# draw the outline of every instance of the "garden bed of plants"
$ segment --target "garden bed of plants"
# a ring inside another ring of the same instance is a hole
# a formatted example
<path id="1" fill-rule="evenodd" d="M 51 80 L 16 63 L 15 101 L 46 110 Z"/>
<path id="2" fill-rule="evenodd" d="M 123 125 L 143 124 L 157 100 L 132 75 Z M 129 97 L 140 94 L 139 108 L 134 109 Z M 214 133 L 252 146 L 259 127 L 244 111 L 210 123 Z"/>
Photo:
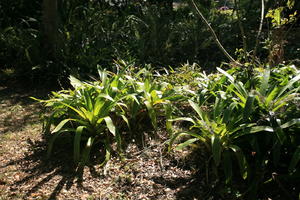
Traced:
<path id="1" fill-rule="evenodd" d="M 44 159 L 38 161 L 49 169 L 49 177 L 41 181 L 46 183 L 56 176 L 56 166 L 70 175 L 64 176 L 56 187 L 61 189 L 75 182 L 80 187 L 90 186 L 95 189 L 85 193 L 96 199 L 102 197 L 94 184 L 104 181 L 111 184 L 105 191 L 112 187 L 114 192 L 109 194 L 118 196 L 102 196 L 108 198 L 119 198 L 123 194 L 125 199 L 151 199 L 162 198 L 177 199 L 191 198 L 187 196 L 180 196 L 185 187 L 196 191 L 194 198 L 200 199 L 207 195 L 214 199 L 223 198 L 252 199 L 257 197 L 262 198 L 280 199 L 285 197 L 294 199 L 298 197 L 300 149 L 299 136 L 300 115 L 299 102 L 300 76 L 299 69 L 293 65 L 282 66 L 271 68 L 267 66 L 256 68 L 249 75 L 249 71 L 239 67 L 224 69 L 218 68 L 216 72 L 208 75 L 200 70 L 197 65 L 185 65 L 177 71 L 161 73 L 144 69 L 140 70 L 119 60 L 117 73 L 99 70 L 99 78 L 92 81 L 81 81 L 71 76 L 70 81 L 72 88 L 53 92 L 48 99 L 42 100 L 31 97 L 46 106 L 47 112 L 44 117 L 42 140 L 34 145 L 34 153 L 38 149 Z M 87 184 L 83 184 L 86 176 L 92 176 L 94 180 Z M 198 188 L 193 187 L 192 183 L 196 184 Z M 55 190 L 51 195 L 56 195 Z"/>

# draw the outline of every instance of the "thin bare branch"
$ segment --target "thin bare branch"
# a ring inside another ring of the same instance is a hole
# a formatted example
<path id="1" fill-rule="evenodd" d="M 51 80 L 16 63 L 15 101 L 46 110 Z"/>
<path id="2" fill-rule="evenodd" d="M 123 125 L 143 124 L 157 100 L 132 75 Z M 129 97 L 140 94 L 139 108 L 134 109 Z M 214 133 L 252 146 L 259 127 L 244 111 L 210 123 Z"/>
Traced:
<path id="1" fill-rule="evenodd" d="M 252 63 L 254 62 L 256 55 L 259 42 L 260 37 L 262 30 L 263 23 L 264 19 L 264 14 L 265 16 L 264 12 L 265 12 L 264 0 L 261 0 L 261 16 L 259 28 L 256 39 L 255 47 L 253 52 L 253 56 Z"/>
<path id="2" fill-rule="evenodd" d="M 197 13 L 202 21 L 207 27 L 208 29 L 211 33 L 215 42 L 220 49 L 225 55 L 229 60 L 237 65 L 241 66 L 241 64 L 234 59 L 226 50 L 220 42 L 215 32 L 212 27 L 211 27 L 209 23 L 201 12 L 198 7 L 194 1 L 195 0 L 191 0 L 193 6 L 197 12 Z"/>

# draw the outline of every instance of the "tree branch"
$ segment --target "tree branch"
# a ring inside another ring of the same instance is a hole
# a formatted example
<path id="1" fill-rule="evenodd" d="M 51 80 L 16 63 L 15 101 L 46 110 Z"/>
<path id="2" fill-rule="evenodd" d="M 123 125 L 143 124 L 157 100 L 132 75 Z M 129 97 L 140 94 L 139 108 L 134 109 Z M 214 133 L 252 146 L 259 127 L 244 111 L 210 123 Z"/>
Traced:
<path id="1" fill-rule="evenodd" d="M 215 32 L 206 19 L 201 12 L 198 7 L 195 3 L 194 0 L 191 0 L 193 7 L 196 9 L 197 13 L 204 24 L 205 24 L 212 35 L 215 42 L 220 49 L 229 60 L 239 66 L 241 66 L 242 65 L 238 62 L 231 56 L 230 55 L 223 46 L 220 42 Z"/>

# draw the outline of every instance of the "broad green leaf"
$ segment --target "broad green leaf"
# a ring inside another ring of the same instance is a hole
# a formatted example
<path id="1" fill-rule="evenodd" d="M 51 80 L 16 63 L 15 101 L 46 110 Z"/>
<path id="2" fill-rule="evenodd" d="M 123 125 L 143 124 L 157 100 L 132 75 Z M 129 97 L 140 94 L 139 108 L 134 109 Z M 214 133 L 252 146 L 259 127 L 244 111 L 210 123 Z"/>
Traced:
<path id="1" fill-rule="evenodd" d="M 93 105 L 91 97 L 88 90 L 84 90 L 83 94 L 85 102 L 85 105 L 88 111 L 91 112 L 93 111 Z"/>
<path id="2" fill-rule="evenodd" d="M 106 82 L 107 78 L 107 72 L 106 71 L 102 71 L 98 70 L 99 77 L 100 77 L 101 83 L 103 86 Z"/>
<path id="3" fill-rule="evenodd" d="M 174 136 L 171 136 L 171 139 L 169 141 L 169 146 L 168 151 L 170 151 L 172 147 L 173 144 L 178 137 L 184 135 L 188 135 L 192 136 L 196 138 L 200 141 L 203 142 L 203 143 L 207 148 L 208 149 L 210 150 L 211 149 L 209 145 L 207 140 L 203 137 L 198 134 L 191 132 L 178 132 L 172 135 Z"/>
<path id="4" fill-rule="evenodd" d="M 173 133 L 173 137 L 172 135 L 169 141 L 169 144 L 168 151 L 171 151 L 172 145 L 173 147 L 173 144 L 177 138 L 181 135 L 187 135 L 187 133 L 183 132 L 178 132 L 174 134 Z"/>
<path id="5" fill-rule="evenodd" d="M 275 9 L 274 15 L 274 19 L 276 22 L 276 23 L 278 26 L 281 25 L 281 9 L 277 8 L 278 9 Z"/>
<path id="6" fill-rule="evenodd" d="M 246 98 L 240 93 L 238 91 L 232 90 L 239 98 L 244 105 L 246 102 Z"/>
<path id="7" fill-rule="evenodd" d="M 150 92 L 151 98 L 154 103 L 159 100 L 161 99 L 159 98 L 156 90 L 154 90 Z"/>
<path id="8" fill-rule="evenodd" d="M 221 114 L 223 106 L 222 105 L 222 100 L 220 98 L 216 97 L 215 102 L 213 109 L 213 113 L 214 119 L 217 119 Z"/>
<path id="9" fill-rule="evenodd" d="M 73 152 L 74 160 L 75 163 L 79 163 L 80 157 L 80 149 L 81 137 L 83 130 L 86 127 L 84 126 L 80 126 L 76 128 L 75 134 L 73 148 L 74 148 Z"/>
<path id="10" fill-rule="evenodd" d="M 154 128 L 157 129 L 157 122 L 156 113 L 153 107 L 149 101 L 145 101 L 144 104 L 146 105 L 150 119 L 151 119 L 151 122 Z"/>
<path id="11" fill-rule="evenodd" d="M 199 106 L 194 102 L 190 100 L 188 100 L 189 103 L 192 107 L 197 113 L 201 120 L 204 120 L 205 116 L 204 118 L 204 114 Z"/>
<path id="12" fill-rule="evenodd" d="M 236 102 L 232 102 L 224 111 L 223 118 L 223 122 L 226 124 L 233 122 L 231 120 L 230 122 L 232 115 L 232 114 L 235 110 L 235 108 L 237 105 L 237 103 Z"/>
<path id="13" fill-rule="evenodd" d="M 82 154 L 82 163 L 81 161 L 80 165 L 83 166 L 89 161 L 91 148 L 92 148 L 95 138 L 93 137 L 89 137 L 88 139 L 85 147 Z"/>
<path id="14" fill-rule="evenodd" d="M 219 166 L 221 160 L 222 146 L 221 141 L 219 136 L 215 134 L 213 134 L 211 138 L 212 152 L 214 161 L 215 161 L 216 166 Z"/>
<path id="15" fill-rule="evenodd" d="M 83 86 L 84 85 L 81 81 L 76 78 L 72 76 L 69 77 L 70 83 L 75 89 L 76 89 Z"/>
<path id="16" fill-rule="evenodd" d="M 294 7 L 295 1 L 296 0 L 288 0 L 287 3 L 288 8 L 291 9 Z"/>
<path id="17" fill-rule="evenodd" d="M 288 82 L 288 84 L 280 90 L 277 96 L 278 98 L 282 96 L 286 90 L 293 86 L 293 84 L 300 80 L 300 74 L 299 74 L 296 76 Z"/>
<path id="18" fill-rule="evenodd" d="M 217 67 L 217 70 L 227 77 L 230 81 L 232 83 L 234 83 L 234 78 L 229 74 L 225 71 L 220 68 Z"/>
<path id="19" fill-rule="evenodd" d="M 279 119 L 277 119 L 273 116 L 271 116 L 271 120 L 270 120 L 272 127 L 274 131 L 277 136 L 278 140 L 282 145 L 283 143 L 286 138 L 286 136 L 283 131 L 281 127 L 280 128 L 281 124 L 281 120 Z"/>
<path id="20" fill-rule="evenodd" d="M 282 129 L 288 128 L 296 124 L 299 124 L 300 126 L 300 118 L 296 118 L 298 119 L 293 119 L 287 122 L 280 126 Z"/>
<path id="21" fill-rule="evenodd" d="M 105 94 L 104 93 L 100 94 L 96 97 L 99 98 L 104 98 L 110 101 L 114 102 L 114 100 L 109 94 Z"/>
<path id="22" fill-rule="evenodd" d="M 278 97 L 274 103 L 272 111 L 274 112 L 281 108 L 282 107 L 286 105 L 291 101 L 295 100 L 295 99 L 298 95 L 299 94 L 293 91 L 295 90 L 292 90 L 288 92 L 283 95 L 279 98 Z"/>
<path id="23" fill-rule="evenodd" d="M 127 126 L 129 129 L 130 131 L 131 129 L 131 128 L 128 118 L 123 114 L 120 115 L 125 122 Z"/>
<path id="24" fill-rule="evenodd" d="M 171 135 L 173 131 L 172 122 L 170 120 L 172 117 L 172 106 L 171 104 L 167 104 L 165 105 L 164 106 L 165 113 L 166 119 L 166 129 L 169 135 Z"/>
<path id="25" fill-rule="evenodd" d="M 191 139 L 190 139 L 186 141 L 185 142 L 178 145 L 175 149 L 177 150 L 181 150 L 187 146 L 188 146 L 193 143 L 199 140 L 198 138 L 193 138 Z"/>
<path id="26" fill-rule="evenodd" d="M 244 155 L 240 147 L 239 147 L 235 145 L 229 145 L 229 147 L 234 153 L 237 159 L 239 165 L 241 176 L 244 178 L 242 179 L 246 179 L 248 175 L 248 164 Z"/>
<path id="27" fill-rule="evenodd" d="M 222 168 L 223 168 L 226 180 L 225 179 L 226 184 L 230 183 L 230 182 L 232 178 L 232 164 L 231 153 L 228 151 L 224 151 L 223 154 L 222 164 Z"/>
<path id="28" fill-rule="evenodd" d="M 250 115 L 252 112 L 253 103 L 255 99 L 255 96 L 251 95 L 250 94 L 247 98 L 245 106 L 243 112 L 243 119 L 245 120 L 249 120 L 247 119 L 251 116 Z"/>
<path id="29" fill-rule="evenodd" d="M 192 118 L 184 117 L 178 117 L 180 118 L 171 119 L 167 120 L 171 122 L 178 121 L 188 121 L 194 124 L 196 123 Z"/>
<path id="30" fill-rule="evenodd" d="M 250 133 L 255 133 L 264 131 L 269 132 L 274 132 L 274 129 L 272 127 L 268 126 L 255 126 L 250 128 Z"/>
<path id="31" fill-rule="evenodd" d="M 272 101 L 276 101 L 275 100 L 278 95 L 277 94 L 279 90 L 278 86 L 277 88 L 276 86 L 271 92 L 270 94 L 269 92 L 269 94 L 265 100 L 265 104 L 268 108 L 270 104 Z"/>
<path id="32" fill-rule="evenodd" d="M 93 118 L 94 118 L 93 113 L 87 110 L 83 107 L 80 107 L 79 109 L 83 114 L 85 117 L 82 119 L 87 120 L 90 122 L 92 122 Z"/>
<path id="33" fill-rule="evenodd" d="M 63 105 L 64 105 L 69 108 L 76 112 L 78 115 L 84 119 L 86 119 L 86 116 L 83 114 L 85 113 L 83 113 L 79 110 L 63 102 L 58 102 L 61 103 Z"/>
<path id="34" fill-rule="evenodd" d="M 265 96 L 267 91 L 269 87 L 270 70 L 271 69 L 266 69 L 263 75 L 263 77 L 262 81 L 260 85 L 259 93 L 263 96 Z"/>
<path id="35" fill-rule="evenodd" d="M 66 123 L 70 121 L 75 121 L 72 119 L 65 119 L 61 121 L 55 128 L 51 133 L 55 133 L 60 131 Z"/>
<path id="36" fill-rule="evenodd" d="M 244 87 L 242 82 L 238 82 L 236 83 L 233 77 L 228 73 L 220 68 L 217 68 L 217 70 L 227 77 L 229 79 L 230 83 L 234 85 L 234 86 L 237 90 L 238 92 L 235 93 L 242 99 L 240 100 L 244 99 L 243 102 L 245 102 L 245 97 L 247 96 L 247 92 L 245 88 Z M 242 97 L 244 98 L 241 98 Z"/>
<path id="37" fill-rule="evenodd" d="M 98 116 L 101 109 L 104 105 L 105 104 L 105 100 L 104 100 L 101 98 L 97 98 L 94 106 L 93 114 L 94 116 Z"/>
<path id="38" fill-rule="evenodd" d="M 112 121 L 112 119 L 108 116 L 104 118 L 104 119 L 106 123 L 107 127 L 111 133 L 115 136 L 116 134 L 116 128 Z"/>
<path id="39" fill-rule="evenodd" d="M 145 92 L 150 93 L 151 85 L 150 87 L 150 82 L 148 78 L 146 78 L 146 80 L 144 82 L 144 88 Z"/>

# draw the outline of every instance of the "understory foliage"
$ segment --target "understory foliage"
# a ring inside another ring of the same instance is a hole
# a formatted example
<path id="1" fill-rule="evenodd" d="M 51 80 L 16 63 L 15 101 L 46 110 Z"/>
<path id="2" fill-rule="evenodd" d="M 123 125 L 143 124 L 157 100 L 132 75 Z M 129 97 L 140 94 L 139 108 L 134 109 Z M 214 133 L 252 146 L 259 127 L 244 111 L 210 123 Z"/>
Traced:
<path id="1" fill-rule="evenodd" d="M 232 179 L 239 176 L 246 181 L 248 187 L 244 194 L 252 199 L 262 185 L 273 181 L 279 184 L 292 183 L 299 177 L 300 145 L 299 131 L 300 127 L 300 113 L 299 109 L 300 103 L 300 72 L 294 65 L 289 66 L 282 66 L 271 69 L 267 66 L 263 68 L 255 68 L 251 79 L 247 79 L 247 74 L 245 70 L 240 68 L 233 68 L 226 71 L 218 68 L 218 72 L 210 75 L 199 74 L 196 95 L 187 101 L 194 111 L 192 115 L 187 113 L 183 116 L 171 120 L 173 123 L 177 121 L 187 121 L 190 125 L 174 133 L 169 144 L 179 150 L 191 145 L 197 149 L 202 146 L 206 147 L 208 153 L 206 162 L 210 175 L 214 174 L 228 184 L 232 184 Z M 174 145 L 172 143 L 183 136 L 184 142 Z M 296 190 L 292 195 L 298 195 Z M 222 169 L 222 173 L 217 169 Z"/>
<path id="2" fill-rule="evenodd" d="M 19 4 L 8 0 L 2 0 L 0 4 L 0 60 L 2 77 L 20 77 L 30 79 L 39 79 L 43 82 L 49 80 L 63 80 L 72 74 L 84 79 L 91 75 L 97 75 L 97 66 L 101 66 L 113 71 L 113 60 L 123 59 L 127 61 L 135 61 L 141 68 L 147 64 L 151 64 L 155 69 L 167 66 L 179 66 L 187 61 L 199 63 L 201 67 L 209 70 L 213 69 L 227 58 L 218 50 L 213 38 L 187 1 L 88 1 L 84 2 L 76 0 L 72 1 L 63 0 L 57 1 L 56 9 L 52 10 L 51 16 L 58 16 L 52 20 L 45 20 L 46 9 L 41 1 L 21 0 Z M 243 49 L 245 55 L 243 59 L 254 49 L 254 42 L 259 24 L 260 2 L 251 0 L 237 1 L 197 1 L 200 10 L 212 26 L 223 45 L 232 56 L 237 49 Z M 268 19 L 264 21 L 262 32 L 259 43 L 259 49 L 256 55 L 264 61 L 268 60 L 282 61 L 286 58 L 293 59 L 299 57 L 299 48 L 294 44 L 300 39 L 297 33 L 297 5 L 299 8 L 299 1 L 289 1 L 289 10 L 286 5 L 286 1 L 277 1 L 271 0 L 266 3 L 265 8 Z M 45 31 L 53 22 L 55 30 L 51 33 Z M 273 27 L 272 22 L 279 19 L 279 26 Z M 289 17 L 290 13 L 294 17 Z M 52 38 L 51 42 L 48 37 Z M 296 20 L 288 20 L 292 18 Z M 285 48 L 288 44 L 289 48 Z"/>
<path id="3" fill-rule="evenodd" d="M 171 84 L 164 82 L 157 82 L 151 73 L 145 69 L 136 72 L 134 77 L 132 74 L 134 69 L 127 66 L 116 74 L 105 70 L 99 70 L 99 81 L 89 82 L 82 82 L 74 77 L 70 76 L 70 82 L 74 89 L 53 92 L 50 100 L 38 100 L 44 103 L 53 110 L 53 113 L 49 116 L 45 130 L 46 134 L 48 134 L 52 125 L 56 127 L 50 132 L 53 135 L 48 147 L 48 157 L 50 156 L 56 139 L 62 134 L 71 134 L 74 138 L 74 161 L 76 164 L 85 165 L 89 160 L 91 148 L 94 147 L 105 152 L 103 164 L 109 160 L 114 145 L 116 153 L 122 154 L 122 142 L 125 138 L 134 137 L 138 130 L 147 128 L 147 124 L 157 130 L 158 126 L 158 117 L 163 116 L 170 110 L 170 105 L 172 101 L 179 100 L 183 98 L 174 88 Z M 149 119 L 151 123 L 147 123 Z"/>
<path id="4" fill-rule="evenodd" d="M 89 162 L 91 149 L 102 152 L 102 166 L 109 160 L 112 152 L 116 152 L 122 157 L 125 145 L 134 135 L 141 134 L 150 127 L 156 131 L 158 127 L 158 118 L 166 120 L 166 125 L 160 124 L 160 128 L 165 127 L 169 135 L 169 149 L 179 151 L 189 146 L 196 151 L 206 151 L 205 163 L 208 177 L 216 177 L 219 182 L 229 185 L 238 180 L 248 185 L 247 189 L 241 192 L 243 196 L 251 199 L 259 192 L 261 187 L 274 182 L 284 192 L 291 188 L 281 188 L 283 183 L 291 184 L 296 183 L 300 173 L 299 165 L 300 157 L 300 138 L 298 134 L 300 130 L 300 70 L 293 65 L 281 66 L 271 68 L 267 66 L 254 68 L 253 75 L 249 80 L 247 70 L 239 67 L 226 70 L 218 68 L 218 72 L 207 75 L 196 69 L 197 65 L 185 65 L 178 71 L 172 71 L 162 74 L 151 72 L 145 69 L 136 71 L 132 65 L 128 66 L 125 62 L 120 61 L 118 73 L 99 70 L 99 80 L 91 82 L 83 82 L 71 76 L 70 81 L 73 89 L 53 92 L 49 100 L 39 100 L 54 111 L 47 119 L 45 132 L 52 135 L 48 148 L 48 157 L 55 146 L 55 142 L 61 134 L 66 134 L 73 138 L 74 153 L 73 154 L 75 163 L 83 166 Z M 297 195 L 294 188 L 289 195 Z M 151 120 L 151 125 L 146 121 Z"/>
<path id="5" fill-rule="evenodd" d="M 46 100 L 38 100 L 52 112 L 46 119 L 44 133 L 51 138 L 48 145 L 48 158 L 55 152 L 56 142 L 65 136 L 72 140 L 74 164 L 82 168 L 98 158 L 100 165 L 105 165 L 113 155 L 118 154 L 122 159 L 128 143 L 143 140 L 143 134 L 150 130 L 155 133 L 159 130 L 166 134 L 169 151 L 191 151 L 205 155 L 203 159 L 207 183 L 214 190 L 217 184 L 225 187 L 219 198 L 231 199 L 235 198 L 256 199 L 265 187 L 278 187 L 278 192 L 290 199 L 296 199 L 299 195 L 300 163 L 300 72 L 298 66 L 289 64 L 299 62 L 300 49 L 295 45 L 299 38 L 299 1 L 292 0 L 268 1 L 239 0 L 217 1 L 208 0 L 204 1 L 158 1 L 154 0 L 136 1 L 122 1 L 110 0 L 104 1 L 52 0 L 36 1 L 22 0 L 17 3 L 7 0 L 1 0 L 0 5 L 0 80 L 24 78 L 50 84 L 54 82 L 65 88 L 67 84 L 71 88 L 55 92 Z M 228 57 L 231 63 L 227 64 L 220 63 Z M 228 197 L 228 190 L 233 196 Z M 187 63 L 200 63 L 191 65 Z"/>

